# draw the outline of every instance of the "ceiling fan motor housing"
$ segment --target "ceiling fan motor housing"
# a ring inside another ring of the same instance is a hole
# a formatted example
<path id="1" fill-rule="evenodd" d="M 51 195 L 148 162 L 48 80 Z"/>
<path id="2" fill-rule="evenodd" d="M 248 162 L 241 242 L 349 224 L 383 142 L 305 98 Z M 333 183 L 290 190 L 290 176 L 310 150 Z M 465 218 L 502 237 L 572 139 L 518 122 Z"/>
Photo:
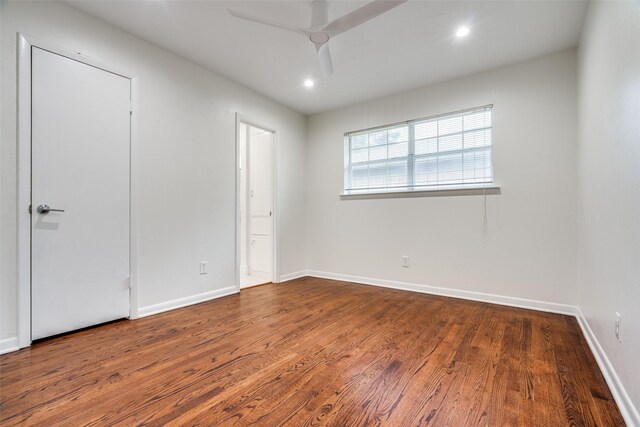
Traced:
<path id="1" fill-rule="evenodd" d="M 311 33 L 309 37 L 312 42 L 317 45 L 322 45 L 328 42 L 330 37 L 329 36 L 329 35 L 323 32 L 313 32 L 315 33 Z"/>

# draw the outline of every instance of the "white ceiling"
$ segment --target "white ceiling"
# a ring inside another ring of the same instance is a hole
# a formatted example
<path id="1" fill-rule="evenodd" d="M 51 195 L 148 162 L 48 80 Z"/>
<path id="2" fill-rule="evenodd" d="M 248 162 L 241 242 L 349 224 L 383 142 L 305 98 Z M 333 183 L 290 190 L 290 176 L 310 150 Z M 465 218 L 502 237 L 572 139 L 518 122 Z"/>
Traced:
<path id="1" fill-rule="evenodd" d="M 310 1 L 224 1 L 148 0 L 126 1 L 83 0 L 66 2 L 73 7 L 100 18 L 124 30 L 306 114 L 311 114 L 516 62 L 576 46 L 586 10 L 586 1 L 438 1 L 412 0 L 329 41 L 336 73 L 326 80 L 322 79 L 313 45 L 299 34 L 233 18 L 225 9 L 230 8 L 290 24 L 307 27 L 310 19 Z M 329 21 L 361 6 L 367 1 L 335 1 L 329 0 Z M 458 26 L 465 24 L 471 28 L 471 34 L 463 39 L 456 39 L 453 34 Z M 301 83 L 308 77 L 316 79 L 315 88 L 307 89 Z"/>

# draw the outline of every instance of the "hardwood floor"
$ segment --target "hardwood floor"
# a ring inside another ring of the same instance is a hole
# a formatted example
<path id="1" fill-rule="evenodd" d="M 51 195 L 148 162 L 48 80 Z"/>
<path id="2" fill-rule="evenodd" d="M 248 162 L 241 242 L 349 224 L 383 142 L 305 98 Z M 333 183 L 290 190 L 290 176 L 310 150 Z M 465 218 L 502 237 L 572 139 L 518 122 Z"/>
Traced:
<path id="1" fill-rule="evenodd" d="M 574 317 L 313 278 L 305 278 L 278 285 L 261 286 L 217 300 L 134 321 L 122 321 L 45 341 L 0 358 L 0 422 L 4 425 L 155 425 L 262 426 L 369 425 L 404 426 L 504 426 L 625 425 Z"/>

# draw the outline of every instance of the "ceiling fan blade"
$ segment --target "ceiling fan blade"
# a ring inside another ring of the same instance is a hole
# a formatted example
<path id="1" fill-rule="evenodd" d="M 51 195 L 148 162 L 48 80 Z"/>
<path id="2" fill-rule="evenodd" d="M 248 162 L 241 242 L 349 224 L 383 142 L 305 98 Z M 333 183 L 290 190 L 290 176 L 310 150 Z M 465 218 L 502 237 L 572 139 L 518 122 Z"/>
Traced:
<path id="1" fill-rule="evenodd" d="M 326 25 L 328 21 L 328 4 L 327 0 L 313 0 L 311 3 L 311 28 Z"/>
<path id="2" fill-rule="evenodd" d="M 305 29 L 296 27 L 260 17 L 255 16 L 241 12 L 235 10 L 227 9 L 229 13 L 235 17 L 246 20 L 266 25 L 295 32 L 303 35 L 308 37 L 311 34 Z"/>
<path id="3" fill-rule="evenodd" d="M 325 79 L 329 77 L 333 74 L 333 68 L 332 61 L 328 44 L 326 43 L 318 48 L 318 57 L 322 73 Z"/>
<path id="4" fill-rule="evenodd" d="M 375 0 L 329 23 L 322 31 L 330 35 L 331 37 L 349 30 L 394 8 L 407 1 L 408 0 Z"/>

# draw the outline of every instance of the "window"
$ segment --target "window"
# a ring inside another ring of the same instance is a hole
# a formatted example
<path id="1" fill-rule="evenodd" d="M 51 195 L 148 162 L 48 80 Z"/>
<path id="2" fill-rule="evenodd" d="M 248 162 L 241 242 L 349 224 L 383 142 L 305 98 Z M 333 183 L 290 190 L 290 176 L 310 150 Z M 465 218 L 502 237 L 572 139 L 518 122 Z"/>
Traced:
<path id="1" fill-rule="evenodd" d="M 345 133 L 345 194 L 355 194 L 377 192 L 410 191 L 423 191 L 437 188 L 482 186 L 493 182 L 492 161 L 492 106 L 474 109 L 425 119 L 420 119 L 367 130 Z"/>

